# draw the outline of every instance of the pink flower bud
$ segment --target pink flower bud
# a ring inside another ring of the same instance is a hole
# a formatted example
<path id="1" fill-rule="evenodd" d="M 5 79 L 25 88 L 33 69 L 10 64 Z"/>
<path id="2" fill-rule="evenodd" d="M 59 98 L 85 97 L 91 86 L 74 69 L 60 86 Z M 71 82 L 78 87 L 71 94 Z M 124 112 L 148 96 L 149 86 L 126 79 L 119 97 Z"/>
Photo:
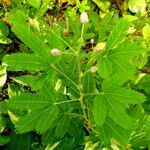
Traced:
<path id="1" fill-rule="evenodd" d="M 89 20 L 88 16 L 86 12 L 82 12 L 84 13 L 81 13 L 80 18 L 80 22 L 84 24 L 88 23 L 89 21 Z"/>
<path id="2" fill-rule="evenodd" d="M 51 54 L 54 56 L 60 55 L 60 50 L 59 50 L 55 48 L 51 50 Z"/>
<path id="3" fill-rule="evenodd" d="M 97 68 L 98 67 L 94 66 L 90 68 L 90 71 L 93 73 L 97 72 Z"/>

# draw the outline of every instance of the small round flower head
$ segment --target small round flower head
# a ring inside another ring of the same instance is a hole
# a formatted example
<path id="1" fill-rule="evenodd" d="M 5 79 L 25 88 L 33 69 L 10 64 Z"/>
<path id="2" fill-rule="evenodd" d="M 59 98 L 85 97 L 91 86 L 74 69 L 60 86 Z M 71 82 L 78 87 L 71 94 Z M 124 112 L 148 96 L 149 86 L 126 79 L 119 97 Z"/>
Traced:
<path id="1" fill-rule="evenodd" d="M 94 43 L 94 39 L 92 39 L 90 41 L 92 45 Z"/>
<path id="2" fill-rule="evenodd" d="M 89 21 L 89 20 L 88 16 L 86 12 L 82 12 L 80 16 L 80 22 L 84 24 L 88 23 Z"/>
<path id="3" fill-rule="evenodd" d="M 55 48 L 51 50 L 51 54 L 54 56 L 60 55 L 60 50 L 59 50 Z"/>
<path id="4" fill-rule="evenodd" d="M 93 73 L 97 72 L 97 68 L 98 67 L 94 66 L 90 68 L 90 71 Z"/>

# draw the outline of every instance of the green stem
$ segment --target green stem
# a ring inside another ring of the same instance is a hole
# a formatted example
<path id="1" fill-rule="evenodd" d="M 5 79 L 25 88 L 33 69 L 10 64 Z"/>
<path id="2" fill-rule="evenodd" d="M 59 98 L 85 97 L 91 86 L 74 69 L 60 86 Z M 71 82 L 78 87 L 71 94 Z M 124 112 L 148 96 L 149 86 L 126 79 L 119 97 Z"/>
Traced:
<path id="1" fill-rule="evenodd" d="M 101 92 L 97 93 L 85 93 L 84 96 L 91 96 L 100 95 L 104 95 L 104 93 L 103 92 L 99 93 Z"/>
<path id="2" fill-rule="evenodd" d="M 84 33 L 84 29 L 85 25 L 83 23 L 82 25 L 81 36 L 82 42 L 84 38 L 83 37 Z"/>
<path id="3" fill-rule="evenodd" d="M 80 47 L 77 52 L 78 67 L 79 77 L 79 83 L 78 88 L 80 96 L 79 100 L 80 102 L 80 104 L 84 118 L 85 118 L 85 122 L 87 123 L 87 127 L 90 127 L 90 123 L 91 124 L 88 118 L 88 116 L 86 112 L 86 107 L 84 103 L 84 96 L 83 91 L 82 87 L 83 89 L 82 80 L 83 75 L 81 67 L 80 54 Z M 80 42 L 81 46 L 80 44 L 81 47 L 84 41 L 84 36 L 83 38 L 84 30 L 84 24 L 82 25 L 81 34 L 80 40 L 81 44 Z"/>
<path id="4" fill-rule="evenodd" d="M 70 100 L 59 102 L 53 103 L 56 105 L 67 103 L 80 101 L 78 100 L 80 99 L 72 99 L 74 100 Z"/>
<path id="5" fill-rule="evenodd" d="M 75 113 L 71 113 L 67 112 L 64 114 L 69 115 L 70 115 L 82 118 L 82 119 L 86 120 L 87 119 L 83 116 Z"/>
<path id="6" fill-rule="evenodd" d="M 79 40 L 79 47 L 81 47 L 83 45 L 84 41 L 84 36 L 83 38 L 84 32 L 84 23 L 82 26 L 81 32 L 81 36 Z M 80 50 L 81 49 L 77 50 L 80 51 Z"/>
<path id="7" fill-rule="evenodd" d="M 85 118 L 86 122 L 89 122 L 87 116 L 84 103 L 83 100 L 83 95 L 84 97 L 82 90 L 82 85 L 83 87 L 82 82 L 82 73 L 80 61 L 80 51 L 78 51 L 77 60 L 78 58 L 78 64 L 79 78 L 79 83 L 78 88 L 80 96 L 80 98 L 79 99 L 83 114 Z"/>
<path id="8" fill-rule="evenodd" d="M 75 53 L 63 52 L 61 52 L 61 54 L 70 55 L 77 55 Z"/>

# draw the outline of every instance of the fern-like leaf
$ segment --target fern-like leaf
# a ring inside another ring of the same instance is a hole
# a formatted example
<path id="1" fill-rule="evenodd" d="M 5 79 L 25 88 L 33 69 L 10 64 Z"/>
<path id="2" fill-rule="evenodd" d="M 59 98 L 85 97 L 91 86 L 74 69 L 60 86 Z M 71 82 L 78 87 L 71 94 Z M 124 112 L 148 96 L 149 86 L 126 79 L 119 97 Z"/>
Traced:
<path id="1" fill-rule="evenodd" d="M 51 69 L 49 69 L 49 71 L 40 75 L 35 76 L 31 75 L 25 75 L 17 77 L 13 77 L 10 79 L 12 79 L 20 84 L 24 85 L 29 86 L 34 90 L 36 90 L 41 89 L 48 79 L 50 79 L 50 76 L 51 78 L 53 74 L 53 70 Z"/>
<path id="2" fill-rule="evenodd" d="M 45 62 L 45 60 L 42 56 L 32 55 L 34 54 L 19 53 L 15 53 L 17 54 L 8 55 L 4 57 L 3 62 L 4 63 L 8 65 L 8 70 L 19 71 L 25 70 L 32 71 L 43 71 L 49 68 L 49 66 L 47 62 Z"/>
<path id="3" fill-rule="evenodd" d="M 50 83 L 47 81 L 45 85 L 43 86 L 39 92 L 34 94 L 28 93 L 24 93 L 20 95 L 13 97 L 7 101 L 8 108 L 10 109 L 27 110 L 28 112 L 25 116 L 20 119 L 19 120 L 16 125 L 16 129 L 18 133 L 24 133 L 33 130 L 35 130 L 42 133 L 46 131 L 50 127 L 52 123 L 56 118 L 58 114 L 58 108 L 55 104 L 57 96 L 56 92 L 55 91 L 52 87 Z"/>
<path id="4" fill-rule="evenodd" d="M 125 37 L 125 36 L 127 33 L 127 31 L 129 27 L 129 22 L 127 20 L 123 19 L 121 19 L 117 24 L 115 28 L 113 30 L 107 41 L 106 48 L 106 50 L 110 50 L 114 48 L 122 42 L 124 41 Z"/>
<path id="5" fill-rule="evenodd" d="M 139 104 L 143 102 L 144 102 L 145 98 L 144 95 L 132 90 L 129 90 L 121 88 L 115 88 L 110 90 L 111 89 L 104 90 L 104 94 L 99 95 L 94 99 L 94 103 L 93 112 L 94 118 L 97 125 L 101 125 L 104 123 L 106 116 L 106 108 L 108 111 L 108 116 L 117 124 L 123 127 L 124 128 L 131 128 L 132 124 L 132 121 L 128 114 L 127 115 L 126 109 L 129 103 L 130 104 Z M 102 117 L 100 121 L 100 116 Z M 100 115 L 97 115 L 98 114 Z"/>
<path id="6" fill-rule="evenodd" d="M 106 78 L 110 76 L 111 75 L 113 70 L 112 67 L 112 63 L 107 57 L 107 56 L 103 58 L 99 61 L 98 65 L 99 71 L 99 73 L 102 78 Z"/>
<path id="7" fill-rule="evenodd" d="M 108 112 L 108 116 L 117 124 L 126 129 L 130 129 L 132 126 L 132 121 L 128 114 L 127 113 L 125 109 L 126 109 L 122 104 L 118 102 L 116 104 L 116 101 L 111 101 L 111 97 L 109 97 L 108 99 L 107 97 Z"/>
<path id="8" fill-rule="evenodd" d="M 67 115 L 61 115 L 60 118 L 58 118 L 57 122 L 58 120 L 55 132 L 56 137 L 61 138 L 64 136 L 67 131 L 68 127 L 70 126 L 71 118 Z"/>
<path id="9" fill-rule="evenodd" d="M 25 93 L 20 95 L 10 98 L 12 99 L 9 99 L 8 103 L 8 107 L 15 109 L 23 110 L 30 109 L 35 110 L 33 109 L 38 109 L 42 107 L 47 107 L 45 106 L 53 105 L 53 102 L 52 104 L 51 100 L 44 96 L 40 94 L 33 94 L 29 93 Z"/>
<path id="10" fill-rule="evenodd" d="M 99 73 L 102 78 L 107 78 L 111 76 L 112 75 L 117 74 L 117 76 L 121 77 L 120 79 L 122 78 L 122 81 L 124 81 L 124 82 L 131 78 L 135 72 L 135 68 L 133 64 L 132 63 L 133 58 L 138 54 L 140 53 L 139 48 L 136 44 L 128 43 L 123 43 L 102 57 L 98 62 L 98 67 Z"/>
<path id="11" fill-rule="evenodd" d="M 94 99 L 93 114 L 93 115 L 95 122 L 98 126 L 102 126 L 104 124 L 107 114 L 107 110 L 106 101 L 105 97 L 98 96 Z"/>
<path id="12" fill-rule="evenodd" d="M 104 144 L 108 145 L 109 143 L 110 145 L 111 139 L 115 139 L 115 141 L 119 142 L 117 143 L 125 144 L 125 145 L 129 143 L 129 138 L 131 133 L 130 130 L 125 129 L 115 124 L 112 120 L 108 119 L 107 120 L 107 121 L 103 126 L 99 128 L 98 132 L 100 133 L 100 138 L 104 143 Z"/>
<path id="13" fill-rule="evenodd" d="M 115 99 L 114 101 L 116 100 L 126 105 L 131 104 L 139 104 L 144 102 L 145 100 L 145 99 L 144 95 L 135 91 L 130 89 L 119 88 L 115 87 L 117 88 L 114 87 L 113 89 L 110 89 L 105 92 L 105 95 L 106 93 L 108 97 L 109 95 L 113 101 L 113 97 Z"/>
<path id="14" fill-rule="evenodd" d="M 10 12 L 9 20 L 12 25 L 12 30 L 20 40 L 26 44 L 33 52 L 40 55 L 44 55 L 46 60 L 48 55 L 49 47 L 45 44 L 44 43 L 45 40 L 40 37 L 40 33 L 36 30 L 34 30 L 32 29 L 30 23 L 26 21 L 30 19 L 29 18 L 26 14 L 27 13 L 21 10 L 17 10 L 15 9 Z"/>
<path id="15" fill-rule="evenodd" d="M 43 133 L 50 128 L 51 125 L 54 120 L 55 120 L 58 113 L 58 109 L 57 107 L 53 105 L 53 106 L 45 108 L 43 108 L 35 110 L 32 111 L 20 120 L 19 121 L 16 125 L 16 129 L 18 133 L 23 133 L 28 132 L 34 130 L 36 130 L 38 132 Z"/>

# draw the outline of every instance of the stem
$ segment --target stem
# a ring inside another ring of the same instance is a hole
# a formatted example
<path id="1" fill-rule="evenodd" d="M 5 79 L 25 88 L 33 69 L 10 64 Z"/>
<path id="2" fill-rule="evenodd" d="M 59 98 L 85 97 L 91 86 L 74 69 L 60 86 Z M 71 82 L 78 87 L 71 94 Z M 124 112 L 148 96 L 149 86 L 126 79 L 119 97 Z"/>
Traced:
<path id="1" fill-rule="evenodd" d="M 83 41 L 84 29 L 85 25 L 83 24 L 82 24 L 81 37 L 82 41 Z"/>
<path id="2" fill-rule="evenodd" d="M 99 133 L 93 128 L 90 129 L 99 136 Z"/>
<path id="3" fill-rule="evenodd" d="M 71 113 L 67 112 L 64 114 L 69 115 L 76 116 L 81 118 L 85 120 L 87 119 L 83 116 L 75 113 Z"/>
<path id="4" fill-rule="evenodd" d="M 80 52 L 78 52 L 78 70 L 80 74 L 79 75 L 79 83 L 78 88 L 80 96 L 79 100 L 80 102 L 81 107 L 83 112 L 84 117 L 85 115 L 86 120 L 88 120 L 87 117 L 84 104 L 83 99 L 82 85 L 82 73 L 80 63 L 80 58 L 79 54 L 80 56 Z"/>
<path id="5" fill-rule="evenodd" d="M 90 70 L 85 71 L 82 75 L 82 77 L 83 77 L 89 73 L 90 73 Z"/>
<path id="6" fill-rule="evenodd" d="M 85 96 L 89 96 L 100 95 L 104 95 L 104 93 L 103 92 L 99 93 L 101 92 L 97 93 L 87 93 L 83 95 Z"/>
<path id="7" fill-rule="evenodd" d="M 78 100 L 80 99 L 72 99 L 74 100 L 70 100 L 59 102 L 53 103 L 56 105 L 67 103 L 80 101 Z"/>
<path id="8" fill-rule="evenodd" d="M 79 40 L 79 47 L 81 47 L 84 43 L 84 36 L 83 38 L 84 32 L 84 24 L 82 24 L 81 35 L 80 39 Z M 80 51 L 80 50 L 81 49 L 77 50 Z"/>
<path id="9" fill-rule="evenodd" d="M 61 52 L 61 54 L 70 55 L 75 55 L 75 53 L 63 52 Z"/>

